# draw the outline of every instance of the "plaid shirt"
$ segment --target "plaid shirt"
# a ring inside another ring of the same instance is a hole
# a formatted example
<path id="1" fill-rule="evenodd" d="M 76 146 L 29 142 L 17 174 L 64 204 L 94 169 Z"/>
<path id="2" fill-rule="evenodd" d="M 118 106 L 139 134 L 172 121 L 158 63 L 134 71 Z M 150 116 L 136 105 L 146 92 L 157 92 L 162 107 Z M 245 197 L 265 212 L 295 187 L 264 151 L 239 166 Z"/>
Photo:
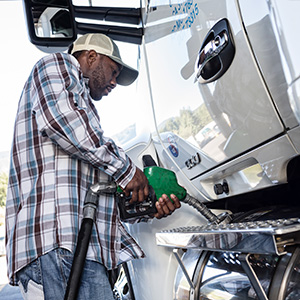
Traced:
<path id="1" fill-rule="evenodd" d="M 83 76 L 78 61 L 71 55 L 59 53 L 44 57 L 34 67 L 24 87 L 18 107 L 11 156 L 10 172 L 6 208 L 6 242 L 8 273 L 11 284 L 16 284 L 15 273 L 38 257 L 58 247 L 62 247 L 74 251 L 82 217 L 83 203 L 89 186 L 97 182 L 114 180 L 124 188 L 134 175 L 136 168 L 121 148 L 117 147 L 112 140 L 104 137 L 97 112 L 90 97 L 86 80 Z M 96 226 L 94 226 L 88 251 L 87 258 L 103 263 L 109 269 L 115 268 L 119 263 L 135 258 L 143 257 L 144 253 L 120 222 L 117 205 L 113 195 L 100 195 Z"/>

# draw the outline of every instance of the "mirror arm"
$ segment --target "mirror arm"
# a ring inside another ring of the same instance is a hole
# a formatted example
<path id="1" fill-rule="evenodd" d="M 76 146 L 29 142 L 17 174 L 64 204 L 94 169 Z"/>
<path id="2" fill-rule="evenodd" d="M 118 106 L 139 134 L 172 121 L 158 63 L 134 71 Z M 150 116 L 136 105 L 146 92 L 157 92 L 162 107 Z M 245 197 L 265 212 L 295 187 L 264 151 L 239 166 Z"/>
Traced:
<path id="1" fill-rule="evenodd" d="M 77 33 L 81 34 L 90 33 L 102 33 L 107 35 L 113 39 L 119 41 L 136 44 L 140 45 L 142 42 L 143 30 L 142 28 L 126 27 L 122 27 L 118 26 L 89 24 L 81 23 L 76 22 L 76 25 Z"/>
<path id="2" fill-rule="evenodd" d="M 73 10 L 75 18 L 91 19 L 123 23 L 139 25 L 141 21 L 141 8 L 126 8 L 104 7 L 100 7 L 78 6 L 73 6 Z"/>

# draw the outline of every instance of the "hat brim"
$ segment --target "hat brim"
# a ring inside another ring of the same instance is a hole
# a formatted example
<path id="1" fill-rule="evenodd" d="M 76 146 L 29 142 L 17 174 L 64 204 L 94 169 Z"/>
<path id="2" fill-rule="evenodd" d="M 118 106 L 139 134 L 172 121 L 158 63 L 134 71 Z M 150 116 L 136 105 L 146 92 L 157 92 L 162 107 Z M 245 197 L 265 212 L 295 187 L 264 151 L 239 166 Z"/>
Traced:
<path id="1" fill-rule="evenodd" d="M 135 81 L 138 76 L 139 72 L 135 69 L 134 69 L 127 65 L 117 57 L 108 55 L 108 57 L 119 64 L 123 67 L 118 77 L 117 78 L 117 84 L 125 86 L 127 86 L 131 84 Z"/>

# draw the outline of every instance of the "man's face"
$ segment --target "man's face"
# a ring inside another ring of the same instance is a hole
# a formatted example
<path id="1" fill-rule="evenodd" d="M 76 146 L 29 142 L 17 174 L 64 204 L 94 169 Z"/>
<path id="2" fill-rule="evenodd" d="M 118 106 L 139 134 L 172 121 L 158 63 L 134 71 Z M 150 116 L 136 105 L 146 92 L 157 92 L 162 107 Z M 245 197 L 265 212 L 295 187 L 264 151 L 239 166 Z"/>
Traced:
<path id="1" fill-rule="evenodd" d="M 106 56 L 97 54 L 96 61 L 93 65 L 90 73 L 89 80 L 89 84 L 91 97 L 95 100 L 100 100 L 103 96 L 107 96 L 111 91 L 112 89 L 116 87 L 117 83 L 117 78 L 121 70 L 121 66 Z"/>

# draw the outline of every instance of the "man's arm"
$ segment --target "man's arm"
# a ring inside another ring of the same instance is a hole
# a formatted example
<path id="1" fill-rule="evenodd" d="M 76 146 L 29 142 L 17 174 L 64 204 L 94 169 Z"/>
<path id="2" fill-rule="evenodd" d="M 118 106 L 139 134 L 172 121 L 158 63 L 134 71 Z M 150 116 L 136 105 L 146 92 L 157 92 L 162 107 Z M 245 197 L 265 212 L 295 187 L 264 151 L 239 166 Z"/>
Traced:
<path id="1" fill-rule="evenodd" d="M 95 167 L 100 169 L 109 175 L 128 193 L 132 192 L 135 199 L 140 195 L 147 193 L 147 182 L 144 177 L 121 148 L 117 147 L 112 140 L 103 136 L 103 131 L 101 128 L 99 118 L 91 100 L 87 100 L 87 90 L 84 85 L 83 79 L 79 77 L 78 66 L 74 65 L 75 58 L 57 53 L 56 55 L 48 56 L 37 64 L 34 71 L 33 98 L 33 113 L 39 130 L 42 136 L 50 138 L 53 143 L 58 145 L 70 155 L 75 156 L 91 164 Z"/>

